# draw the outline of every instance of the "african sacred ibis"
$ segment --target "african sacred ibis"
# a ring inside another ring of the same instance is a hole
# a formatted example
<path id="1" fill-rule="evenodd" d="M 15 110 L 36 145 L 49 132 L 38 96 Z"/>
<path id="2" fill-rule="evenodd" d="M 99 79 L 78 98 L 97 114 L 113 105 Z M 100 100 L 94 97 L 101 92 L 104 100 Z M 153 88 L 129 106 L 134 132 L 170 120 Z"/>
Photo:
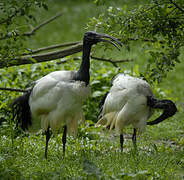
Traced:
<path id="1" fill-rule="evenodd" d="M 47 156 L 47 152 L 48 144 L 50 137 L 50 129 L 54 134 L 60 131 L 64 125 L 64 129 L 62 138 L 63 146 L 63 155 L 65 154 L 66 134 L 75 134 L 77 131 L 77 126 L 79 118 L 84 118 L 82 111 L 82 106 L 83 102 L 90 94 L 90 89 L 89 84 L 90 76 L 89 72 L 90 66 L 90 53 L 92 45 L 102 41 L 110 43 L 119 49 L 116 43 L 121 46 L 121 43 L 113 37 L 105 34 L 100 34 L 95 32 L 89 31 L 84 34 L 83 43 L 83 49 L 82 62 L 78 71 L 56 71 L 49 74 L 36 81 L 33 87 L 26 93 L 14 100 L 12 104 L 13 114 L 14 120 L 17 119 L 18 123 L 23 130 L 27 130 L 30 132 L 36 132 L 40 129 L 43 129 L 46 133 L 45 159 Z M 107 38 L 111 40 L 105 39 Z"/>
<path id="2" fill-rule="evenodd" d="M 152 90 L 149 84 L 145 81 L 141 79 L 127 75 L 123 74 L 118 74 L 112 81 L 112 86 L 109 92 L 105 94 L 105 95 L 100 103 L 100 111 L 99 120 L 95 125 L 103 125 L 111 130 L 115 128 L 120 137 L 121 150 L 123 150 L 124 137 L 123 136 L 123 128 L 128 125 L 133 125 L 134 129 L 132 139 L 134 145 L 136 148 L 136 134 L 137 130 L 144 132 L 146 125 L 152 125 L 157 124 L 168 118 L 172 116 L 176 113 L 177 109 L 174 103 L 170 100 L 159 100 L 154 97 Z M 146 121 L 152 116 L 154 108 L 163 109 L 163 112 L 156 120 L 148 122 Z"/>

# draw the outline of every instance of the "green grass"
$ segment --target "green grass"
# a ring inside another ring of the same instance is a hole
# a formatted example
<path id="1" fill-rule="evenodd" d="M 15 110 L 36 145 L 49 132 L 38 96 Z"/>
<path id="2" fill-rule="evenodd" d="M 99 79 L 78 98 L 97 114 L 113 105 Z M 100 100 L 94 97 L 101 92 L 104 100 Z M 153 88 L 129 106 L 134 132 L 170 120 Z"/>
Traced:
<path id="1" fill-rule="evenodd" d="M 73 137 L 68 138 L 66 155 L 64 160 L 62 156 L 61 135 L 51 139 L 49 146 L 48 156 L 48 160 L 44 160 L 44 154 L 45 138 L 41 135 L 31 135 L 28 137 L 21 138 L 19 137 L 14 140 L 13 146 L 11 146 L 11 140 L 9 139 L 1 138 L 1 154 L 3 154 L 0 159 L 1 163 L 1 176 L 4 179 L 17 179 L 54 179 L 52 178 L 61 179 L 87 179 L 85 178 L 93 179 L 94 177 L 104 179 L 120 179 L 124 176 L 124 179 L 150 179 L 151 177 L 155 179 L 181 179 L 183 172 L 183 153 L 178 145 L 162 141 L 153 141 L 151 137 L 147 137 L 148 133 L 142 137 L 138 138 L 138 153 L 135 153 L 130 139 L 126 139 L 124 153 L 120 152 L 118 137 L 110 136 L 106 134 L 99 135 L 99 131 L 96 131 L 96 135 L 94 138 L 86 129 L 82 131 L 84 137 L 71 138 Z"/>
<path id="2" fill-rule="evenodd" d="M 160 124 L 153 126 L 148 126 L 145 133 L 137 137 L 138 153 L 134 151 L 131 139 L 132 130 L 129 126 L 125 131 L 125 147 L 124 152 L 120 152 L 119 137 L 113 133 L 103 132 L 101 129 L 90 126 L 92 120 L 96 122 L 98 111 L 98 103 L 101 97 L 109 88 L 109 80 L 119 71 L 109 63 L 91 61 L 91 67 L 92 96 L 84 105 L 85 116 L 88 121 L 87 125 L 79 128 L 79 132 L 77 138 L 69 137 L 67 141 L 66 154 L 64 159 L 62 155 L 62 134 L 52 137 L 49 143 L 48 160 L 44 159 L 45 137 L 42 133 L 27 135 L 22 134 L 14 138 L 13 123 L 11 127 L 10 115 L 9 112 L 0 112 L 0 119 L 7 120 L 0 127 L 0 179 L 101 179 L 164 179 L 179 180 L 184 178 L 184 125 L 183 121 L 184 113 L 183 80 L 184 72 L 183 73 L 184 66 L 183 62 L 177 65 L 174 71 L 170 72 L 168 76 L 163 82 L 159 84 L 156 90 L 158 96 L 170 99 L 176 102 L 178 110 L 176 115 Z M 81 3 L 72 1 L 63 2 L 57 1 L 52 2 L 48 1 L 51 7 L 48 12 L 39 12 L 38 22 L 53 15 L 58 11 L 64 10 L 64 15 L 54 22 L 41 29 L 36 35 L 32 37 L 29 43 L 32 49 L 53 44 L 71 41 L 81 40 L 88 20 L 92 16 L 98 15 L 105 7 L 96 8 L 93 4 L 85 1 Z M 53 62 L 24 66 L 0 70 L 1 80 L 0 86 L 17 87 L 23 88 L 28 83 L 52 71 L 60 69 L 75 69 L 79 67 L 79 62 L 71 61 L 70 63 L 57 65 L 54 60 Z M 123 64 L 119 64 L 122 71 L 126 70 L 132 72 L 135 66 L 138 65 L 140 71 L 144 71 L 147 56 L 144 53 L 144 49 L 134 43 L 130 52 L 123 49 L 119 53 L 116 49 L 107 53 L 115 59 L 133 58 L 134 62 Z M 19 95 L 18 93 L 1 92 L 0 97 L 1 102 L 0 107 L 7 109 L 7 105 L 11 102 L 13 98 Z M 96 55 L 101 55 L 94 47 Z M 153 119 L 159 114 L 155 114 L 151 119 Z M 181 60 L 184 58 L 182 54 Z"/>

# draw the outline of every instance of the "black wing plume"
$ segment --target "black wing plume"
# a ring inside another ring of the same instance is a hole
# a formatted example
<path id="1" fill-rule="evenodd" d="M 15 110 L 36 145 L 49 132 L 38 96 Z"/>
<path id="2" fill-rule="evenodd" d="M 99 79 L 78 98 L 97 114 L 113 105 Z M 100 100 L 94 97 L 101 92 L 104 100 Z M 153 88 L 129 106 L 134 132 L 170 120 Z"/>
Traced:
<path id="1" fill-rule="evenodd" d="M 32 91 L 32 89 L 30 89 L 30 90 L 22 95 L 15 99 L 11 105 L 13 116 L 13 120 L 17 122 L 17 126 L 20 125 L 20 126 L 24 131 L 27 130 L 28 130 L 28 126 L 30 126 L 32 124 L 31 119 L 31 115 L 29 103 L 29 98 Z"/>

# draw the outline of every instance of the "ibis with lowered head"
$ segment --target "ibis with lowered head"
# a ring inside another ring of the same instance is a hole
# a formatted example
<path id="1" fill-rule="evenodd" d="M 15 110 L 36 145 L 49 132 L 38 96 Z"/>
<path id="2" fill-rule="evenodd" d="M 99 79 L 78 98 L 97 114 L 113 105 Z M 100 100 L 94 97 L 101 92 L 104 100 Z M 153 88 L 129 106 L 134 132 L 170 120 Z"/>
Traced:
<path id="1" fill-rule="evenodd" d="M 136 147 L 136 136 L 137 130 L 140 132 L 144 132 L 146 125 L 153 125 L 157 124 L 174 115 L 177 111 L 176 105 L 170 100 L 164 99 L 166 100 L 160 100 L 154 97 L 151 87 L 146 81 L 139 78 L 134 77 L 124 74 L 118 74 L 112 81 L 112 86 L 109 92 L 107 92 L 100 103 L 100 112 L 99 119 L 96 125 L 98 126 L 101 125 L 111 130 L 115 128 L 120 137 L 121 150 L 123 150 L 124 137 L 123 136 L 123 130 L 126 126 L 131 125 L 133 126 L 133 131 L 132 140 L 135 147 Z M 155 109 L 162 109 L 163 113 L 156 119 L 152 121 L 146 122 L 152 115 Z"/>

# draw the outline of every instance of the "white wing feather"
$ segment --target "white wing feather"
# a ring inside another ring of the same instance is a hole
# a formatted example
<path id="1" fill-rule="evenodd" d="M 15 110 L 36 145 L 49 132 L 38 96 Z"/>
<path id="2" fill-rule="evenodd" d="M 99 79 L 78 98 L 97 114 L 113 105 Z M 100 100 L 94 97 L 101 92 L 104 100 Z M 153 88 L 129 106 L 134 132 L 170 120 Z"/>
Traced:
<path id="1" fill-rule="evenodd" d="M 152 112 L 151 107 L 150 109 L 147 105 L 147 100 L 146 96 L 151 96 L 153 95 L 152 90 L 149 84 L 145 81 L 141 79 L 132 77 L 128 75 L 120 74 L 118 74 L 113 81 L 110 91 L 105 100 L 102 111 L 101 118 L 97 123 L 97 125 L 101 125 L 99 124 L 105 125 L 105 127 L 110 126 L 110 129 L 115 128 L 118 133 L 121 133 L 123 128 L 126 126 L 131 124 L 141 132 L 143 132 L 145 128 L 147 119 L 151 116 Z"/>
<path id="2" fill-rule="evenodd" d="M 41 128 L 45 130 L 50 126 L 53 132 L 57 132 L 64 124 L 70 124 L 70 128 L 68 125 L 68 134 L 76 133 L 77 129 L 77 123 L 79 119 L 83 118 L 82 109 L 82 104 L 85 99 L 89 96 L 90 92 L 90 87 L 86 86 L 84 82 L 77 81 L 73 81 L 72 78 L 74 72 L 68 71 L 56 71 L 45 76 L 37 81 L 32 91 L 29 101 L 30 108 L 33 121 L 32 125 L 29 130 L 32 131 L 36 131 Z"/>

